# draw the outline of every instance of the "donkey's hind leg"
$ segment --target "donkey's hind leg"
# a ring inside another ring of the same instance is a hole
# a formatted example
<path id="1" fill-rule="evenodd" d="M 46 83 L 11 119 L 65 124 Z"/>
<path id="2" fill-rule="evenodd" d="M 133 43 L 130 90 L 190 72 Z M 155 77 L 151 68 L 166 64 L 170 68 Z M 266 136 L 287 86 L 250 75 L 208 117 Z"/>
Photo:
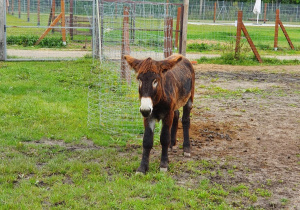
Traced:
<path id="1" fill-rule="evenodd" d="M 174 115 L 171 131 L 171 142 L 169 147 L 171 151 L 172 149 L 172 147 L 176 145 L 177 138 L 176 140 L 178 127 L 179 114 L 179 110 L 175 110 L 177 111 L 174 111 Z"/>
<path id="2" fill-rule="evenodd" d="M 183 112 L 182 121 L 183 129 L 184 139 L 183 146 L 184 156 L 191 156 L 190 140 L 189 137 L 190 119 L 190 114 L 192 107 L 192 100 L 191 97 L 183 108 Z"/>

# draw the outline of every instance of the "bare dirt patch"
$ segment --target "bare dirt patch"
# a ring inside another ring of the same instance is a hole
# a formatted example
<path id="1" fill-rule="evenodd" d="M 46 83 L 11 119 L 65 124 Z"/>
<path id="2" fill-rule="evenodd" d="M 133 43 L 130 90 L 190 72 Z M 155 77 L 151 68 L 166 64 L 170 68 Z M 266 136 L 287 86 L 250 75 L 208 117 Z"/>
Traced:
<path id="1" fill-rule="evenodd" d="M 78 151 L 93 150 L 99 149 L 102 148 L 96 145 L 95 145 L 93 141 L 85 138 L 80 139 L 80 143 L 66 143 L 65 141 L 61 140 L 55 140 L 43 138 L 43 139 L 37 141 L 31 142 L 25 142 L 23 143 L 32 144 L 40 145 L 53 146 L 58 146 L 64 148 L 64 149 L 73 151 L 74 150 Z"/>

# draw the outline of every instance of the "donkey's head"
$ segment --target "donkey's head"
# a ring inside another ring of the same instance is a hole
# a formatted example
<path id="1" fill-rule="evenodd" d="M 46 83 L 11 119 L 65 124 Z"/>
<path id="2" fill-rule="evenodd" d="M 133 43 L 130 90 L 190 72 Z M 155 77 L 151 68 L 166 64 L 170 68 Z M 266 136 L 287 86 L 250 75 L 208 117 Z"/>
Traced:
<path id="1" fill-rule="evenodd" d="M 182 60 L 182 56 L 180 55 L 172 56 L 164 60 L 160 61 L 156 61 L 149 58 L 143 60 L 139 60 L 132 57 L 128 55 L 124 55 L 125 58 L 130 66 L 134 69 L 137 74 L 137 78 L 139 82 L 139 97 L 141 101 L 140 111 L 144 117 L 148 117 L 152 112 L 154 104 L 155 106 L 159 102 L 163 94 L 163 87 L 162 83 L 163 77 L 165 72 L 172 68 L 175 64 Z"/>

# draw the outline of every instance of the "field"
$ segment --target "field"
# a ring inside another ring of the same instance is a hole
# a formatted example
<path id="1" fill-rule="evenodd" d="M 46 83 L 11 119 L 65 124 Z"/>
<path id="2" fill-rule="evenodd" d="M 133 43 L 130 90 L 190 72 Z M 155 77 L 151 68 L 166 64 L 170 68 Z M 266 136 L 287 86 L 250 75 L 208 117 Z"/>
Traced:
<path id="1" fill-rule="evenodd" d="M 43 41 L 37 46 L 33 46 L 37 39 L 41 36 L 45 29 L 44 28 L 30 28 L 34 23 L 34 27 L 37 23 L 27 22 L 23 19 L 19 19 L 15 16 L 7 15 L 7 26 L 24 26 L 28 28 L 9 27 L 7 30 L 7 39 L 8 49 L 27 49 L 52 48 L 58 50 L 92 50 L 91 42 L 92 38 L 91 36 L 76 35 L 73 42 L 67 35 L 67 46 L 63 46 L 60 32 L 49 33 Z M 187 50 L 190 53 L 222 54 L 224 52 L 233 52 L 235 47 L 236 26 L 230 25 L 208 25 L 197 25 L 197 22 L 191 20 L 188 25 Z M 279 27 L 278 46 L 278 50 L 274 52 L 274 26 L 259 26 L 251 25 L 246 27 L 258 51 L 262 55 L 300 55 L 300 39 L 298 35 L 300 32 L 300 27 L 285 27 L 293 44 L 296 50 L 291 50 L 281 29 Z M 158 29 L 151 31 L 135 30 L 135 39 L 130 42 L 131 51 L 152 51 L 163 52 L 164 40 L 164 23 L 163 19 L 155 18 L 145 18 L 137 17 L 135 20 L 135 28 Z M 105 54 L 116 48 L 120 49 L 123 19 L 119 17 L 107 16 L 104 20 L 104 40 Z M 248 55 L 254 55 L 244 36 L 242 39 L 242 52 Z M 46 15 L 42 20 L 42 25 L 47 25 Z M 175 19 L 173 23 L 174 29 L 176 25 Z M 132 38 L 132 34 L 130 31 L 130 37 Z M 176 36 L 174 32 L 173 39 Z M 173 52 L 177 51 L 173 48 Z M 272 25 L 273 23 L 267 23 Z"/>
<path id="2" fill-rule="evenodd" d="M 0 62 L 0 90 L 1 94 L 0 113 L 0 209 L 34 209 L 47 208 L 60 209 L 64 208 L 81 209 L 230 209 L 300 209 L 300 134 L 299 129 L 300 103 L 300 66 L 237 66 L 206 64 L 195 65 L 196 73 L 196 93 L 192 115 L 191 135 L 192 145 L 192 158 L 183 158 L 181 145 L 182 139 L 181 125 L 178 137 L 178 147 L 170 156 L 170 167 L 167 173 L 159 173 L 159 161 L 160 147 L 157 140 L 152 153 L 149 172 L 144 176 L 136 176 L 135 171 L 139 164 L 141 153 L 141 139 L 120 138 L 98 129 L 88 129 L 87 124 L 87 97 L 88 87 L 95 82 L 90 70 L 98 67 L 89 58 L 76 61 L 52 62 Z"/>

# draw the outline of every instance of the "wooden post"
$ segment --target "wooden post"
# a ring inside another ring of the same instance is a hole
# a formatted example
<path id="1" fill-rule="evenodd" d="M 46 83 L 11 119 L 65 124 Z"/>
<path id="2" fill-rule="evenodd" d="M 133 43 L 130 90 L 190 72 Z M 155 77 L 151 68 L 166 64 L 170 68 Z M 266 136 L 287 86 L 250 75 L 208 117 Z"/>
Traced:
<path id="1" fill-rule="evenodd" d="M 253 42 L 248 33 L 246 28 L 242 22 L 242 29 L 245 36 L 254 54 L 256 58 L 259 62 L 260 63 L 262 63 L 262 60 Z"/>
<path id="2" fill-rule="evenodd" d="M 175 37 L 175 47 L 177 50 L 178 46 L 178 35 L 180 23 L 181 15 L 181 7 L 178 7 L 177 12 L 176 28 Z"/>
<path id="3" fill-rule="evenodd" d="M 4 42 L 6 42 L 5 37 L 5 12 L 6 8 L 5 7 L 6 3 L 3 1 L 1 1 L 0 6 L 0 61 L 4 61 L 5 59 L 5 49 L 6 51 L 5 47 L 6 43 Z"/>
<path id="4" fill-rule="evenodd" d="M 131 76 L 129 67 L 124 57 L 124 55 L 128 55 L 130 54 L 129 41 L 129 7 L 124 7 L 123 16 L 123 27 L 122 38 L 122 42 L 121 61 L 121 78 L 127 81 L 128 84 L 130 84 L 131 80 Z"/>
<path id="5" fill-rule="evenodd" d="M 49 25 L 50 27 L 51 23 L 53 23 L 55 19 L 55 9 L 56 5 L 55 0 L 52 0 L 51 14 L 50 17 L 52 18 L 50 22 L 49 20 Z M 52 29 L 52 33 L 54 33 L 54 29 Z"/>
<path id="6" fill-rule="evenodd" d="M 40 26 L 40 0 L 38 0 L 37 4 L 38 2 L 37 11 L 38 9 L 37 14 L 37 25 Z"/>
<path id="7" fill-rule="evenodd" d="M 173 25 L 173 21 L 172 17 L 166 17 L 165 19 L 164 36 L 164 57 L 166 58 L 172 55 L 172 41 Z"/>
<path id="8" fill-rule="evenodd" d="M 9 1 L 7 0 L 3 0 L 6 1 L 6 12 L 8 15 L 9 10 L 8 12 L 9 5 Z"/>
<path id="9" fill-rule="evenodd" d="M 216 14 L 217 2 L 215 2 L 214 5 L 214 24 L 216 20 Z"/>
<path id="10" fill-rule="evenodd" d="M 11 9 L 11 14 L 14 15 L 14 0 L 12 0 Z"/>
<path id="11" fill-rule="evenodd" d="M 61 26 L 62 36 L 63 44 L 66 45 L 66 36 L 65 19 L 65 7 L 64 0 L 61 0 L 61 12 L 53 21 L 50 25 L 48 29 L 45 30 L 45 31 L 37 41 L 35 44 L 36 45 L 38 45 L 42 39 L 46 36 L 59 21 L 60 19 L 61 21 Z M 54 3 L 54 0 L 53 1 Z M 55 4 L 54 5 L 55 7 Z M 52 11 L 53 13 L 53 10 Z"/>
<path id="12" fill-rule="evenodd" d="M 61 22 L 61 29 L 62 35 L 63 45 L 66 45 L 66 35 L 65 20 L 65 1 L 63 0 L 61 0 L 61 15 L 62 13 Z"/>
<path id="13" fill-rule="evenodd" d="M 286 30 L 283 24 L 279 18 L 279 24 L 286 38 L 286 39 L 288 42 L 292 50 L 293 49 L 294 51 L 294 47 L 289 37 L 289 35 L 288 35 Z"/>
<path id="14" fill-rule="evenodd" d="M 256 57 L 256 59 L 260 62 L 258 63 L 262 63 L 262 62 L 261 58 L 253 42 L 248 33 L 246 28 L 243 23 L 242 19 L 243 15 L 243 13 L 242 11 L 238 11 L 238 17 L 237 28 L 236 43 L 235 54 L 235 58 L 237 58 L 240 52 L 240 46 L 241 34 L 241 30 L 242 30 L 253 52 Z"/>
<path id="15" fill-rule="evenodd" d="M 237 26 L 236 41 L 235 53 L 235 57 L 236 59 L 239 55 L 240 51 L 240 46 L 241 34 L 242 22 L 242 18 L 243 14 L 241 10 L 239 11 L 238 12 Z"/>
<path id="16" fill-rule="evenodd" d="M 52 26 L 53 28 L 58 22 L 61 18 L 62 17 L 62 13 L 60 13 L 56 19 L 51 23 L 48 29 L 46 29 L 46 30 L 38 40 L 35 44 L 36 45 L 38 45 L 43 38 L 52 30 Z"/>
<path id="17" fill-rule="evenodd" d="M 135 6 L 135 2 L 133 5 L 133 12 L 130 14 L 132 14 L 130 20 L 131 20 L 130 23 L 131 21 L 130 26 L 130 42 L 133 43 L 134 43 L 135 37 L 135 13 L 136 9 Z"/>
<path id="18" fill-rule="evenodd" d="M 51 7 L 52 11 L 51 9 L 52 13 L 52 23 L 55 19 L 55 0 L 52 0 L 52 9 Z"/>
<path id="19" fill-rule="evenodd" d="M 19 18 L 21 18 L 21 0 L 18 0 L 18 10 Z"/>
<path id="20" fill-rule="evenodd" d="M 71 40 L 73 40 L 73 0 L 70 0 L 70 32 Z"/>
<path id="21" fill-rule="evenodd" d="M 279 9 L 277 9 L 276 12 L 275 26 L 275 30 L 274 43 L 274 50 L 277 51 L 278 43 L 278 32 L 279 18 Z"/>
<path id="22" fill-rule="evenodd" d="M 181 8 L 181 12 L 180 23 L 180 29 L 179 44 L 179 51 L 178 49 L 179 54 L 182 54 L 182 43 L 183 29 L 183 15 L 184 7 L 182 4 Z"/>
<path id="23" fill-rule="evenodd" d="M 280 11 L 278 8 L 276 11 L 275 31 L 274 42 L 274 49 L 276 52 L 278 45 L 278 25 L 280 25 L 281 29 L 285 36 L 292 50 L 293 49 L 294 51 L 294 47 L 290 38 L 289 37 L 289 36 L 283 24 L 280 19 L 279 15 Z"/>
<path id="24" fill-rule="evenodd" d="M 267 3 L 265 3 L 264 6 L 264 23 L 266 23 L 266 19 L 267 7 Z"/>
<path id="25" fill-rule="evenodd" d="M 184 0 L 184 6 L 182 26 L 183 26 L 182 29 L 182 43 L 181 54 L 185 56 L 186 56 L 187 37 L 188 18 L 189 1 L 190 0 Z"/>
<path id="26" fill-rule="evenodd" d="M 27 0 L 27 21 L 30 22 L 30 0 Z"/>

